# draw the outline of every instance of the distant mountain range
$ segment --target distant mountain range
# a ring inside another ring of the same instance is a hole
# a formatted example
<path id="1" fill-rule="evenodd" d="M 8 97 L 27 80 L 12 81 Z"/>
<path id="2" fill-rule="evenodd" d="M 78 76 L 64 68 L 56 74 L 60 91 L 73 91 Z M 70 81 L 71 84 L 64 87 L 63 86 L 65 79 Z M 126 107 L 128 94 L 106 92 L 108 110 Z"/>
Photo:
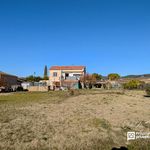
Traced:
<path id="1" fill-rule="evenodd" d="M 145 74 L 141 75 L 130 75 L 124 76 L 121 78 L 150 78 L 150 74 Z"/>

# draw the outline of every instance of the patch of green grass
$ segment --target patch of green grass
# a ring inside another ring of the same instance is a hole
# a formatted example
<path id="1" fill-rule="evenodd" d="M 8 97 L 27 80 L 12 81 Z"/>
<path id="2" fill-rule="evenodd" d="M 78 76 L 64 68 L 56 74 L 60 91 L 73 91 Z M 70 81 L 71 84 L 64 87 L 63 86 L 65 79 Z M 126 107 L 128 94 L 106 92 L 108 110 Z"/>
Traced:
<path id="1" fill-rule="evenodd" d="M 1 95 L 0 98 L 0 104 L 7 103 L 7 102 L 10 103 L 20 103 L 24 102 L 22 103 L 27 102 L 38 102 L 36 101 L 41 102 L 39 101 L 43 102 L 42 101 L 44 102 L 48 101 L 49 102 L 57 102 L 55 103 L 59 102 L 58 103 L 63 100 L 63 99 L 68 97 L 67 92 L 61 91 L 57 91 L 53 92 L 27 92 L 13 93 L 9 95 Z"/>
<path id="2" fill-rule="evenodd" d="M 99 128 L 102 127 L 104 129 L 109 130 L 111 127 L 110 123 L 106 120 L 105 119 L 95 118 L 92 120 L 92 124 L 95 128 Z"/>

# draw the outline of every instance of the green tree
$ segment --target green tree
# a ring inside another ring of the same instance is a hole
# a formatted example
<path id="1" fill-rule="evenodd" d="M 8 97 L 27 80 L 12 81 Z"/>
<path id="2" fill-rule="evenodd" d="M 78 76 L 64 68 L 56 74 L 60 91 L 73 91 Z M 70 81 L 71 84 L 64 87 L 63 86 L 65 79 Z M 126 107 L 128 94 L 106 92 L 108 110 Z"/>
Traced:
<path id="1" fill-rule="evenodd" d="M 48 80 L 48 75 L 47 66 L 45 64 L 44 73 L 44 80 Z"/>
<path id="2" fill-rule="evenodd" d="M 120 75 L 116 73 L 112 73 L 108 75 L 108 79 L 113 81 L 114 80 L 118 80 L 120 77 Z"/>
<path id="3" fill-rule="evenodd" d="M 26 76 L 26 81 L 31 82 L 38 82 L 43 79 L 39 76 L 35 76 L 31 75 L 27 77 Z"/>
<path id="4" fill-rule="evenodd" d="M 95 73 L 93 73 L 92 76 L 97 80 L 101 80 L 102 79 L 102 75 Z"/>

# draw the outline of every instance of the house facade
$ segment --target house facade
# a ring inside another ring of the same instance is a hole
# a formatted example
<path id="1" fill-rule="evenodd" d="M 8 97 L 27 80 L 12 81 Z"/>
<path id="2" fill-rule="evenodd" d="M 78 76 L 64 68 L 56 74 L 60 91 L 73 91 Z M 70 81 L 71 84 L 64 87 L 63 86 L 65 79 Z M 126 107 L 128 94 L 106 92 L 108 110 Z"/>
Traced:
<path id="1" fill-rule="evenodd" d="M 53 87 L 59 88 L 60 87 L 72 87 L 70 88 L 74 87 L 78 88 L 77 85 L 80 79 L 80 77 L 84 76 L 86 73 L 86 67 L 84 66 L 52 66 L 50 69 L 50 77 L 49 75 L 50 86 Z"/>

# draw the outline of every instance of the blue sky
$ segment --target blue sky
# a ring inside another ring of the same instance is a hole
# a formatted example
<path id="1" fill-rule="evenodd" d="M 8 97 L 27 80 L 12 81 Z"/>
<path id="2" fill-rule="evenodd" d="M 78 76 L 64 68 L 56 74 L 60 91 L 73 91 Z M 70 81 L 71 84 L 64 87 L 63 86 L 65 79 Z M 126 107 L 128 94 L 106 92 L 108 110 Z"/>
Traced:
<path id="1" fill-rule="evenodd" d="M 150 65 L 149 61 L 150 55 L 150 4 L 149 0 L 12 0 L 0 0 L 0 70 L 6 72 L 20 76 L 27 76 L 36 72 L 36 75 L 43 75 L 43 71 L 45 64 L 49 67 L 52 65 L 86 65 L 89 73 L 97 72 L 103 75 L 107 75 L 109 73 L 116 72 L 122 75 L 133 74 L 139 74 L 150 73 Z"/>

